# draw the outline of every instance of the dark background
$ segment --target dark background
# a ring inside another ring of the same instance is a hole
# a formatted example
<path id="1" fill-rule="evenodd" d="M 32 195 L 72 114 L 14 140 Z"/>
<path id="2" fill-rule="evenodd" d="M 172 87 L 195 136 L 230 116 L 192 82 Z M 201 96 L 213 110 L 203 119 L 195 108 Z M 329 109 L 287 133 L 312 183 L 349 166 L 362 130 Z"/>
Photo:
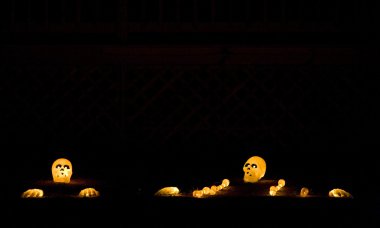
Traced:
<path id="1" fill-rule="evenodd" d="M 112 187 L 114 194 L 121 197 L 126 190 L 132 194 L 151 193 L 162 186 L 176 185 L 186 190 L 225 178 L 241 178 L 243 163 L 253 155 L 262 156 L 267 162 L 267 179 L 285 178 L 292 184 L 306 184 L 322 194 L 335 187 L 347 189 L 356 196 L 367 198 L 378 175 L 376 154 L 378 150 L 378 37 L 378 3 L 371 1 L 278 1 L 274 0 L 242 1 L 192 1 L 159 0 L 153 1 L 91 1 L 7 0 L 0 3 L 1 15 L 0 143 L 6 177 L 2 183 L 8 195 L 13 197 L 29 187 L 22 184 L 50 177 L 50 166 L 57 157 L 68 157 L 74 165 L 74 178 L 78 177 L 102 180 Z"/>

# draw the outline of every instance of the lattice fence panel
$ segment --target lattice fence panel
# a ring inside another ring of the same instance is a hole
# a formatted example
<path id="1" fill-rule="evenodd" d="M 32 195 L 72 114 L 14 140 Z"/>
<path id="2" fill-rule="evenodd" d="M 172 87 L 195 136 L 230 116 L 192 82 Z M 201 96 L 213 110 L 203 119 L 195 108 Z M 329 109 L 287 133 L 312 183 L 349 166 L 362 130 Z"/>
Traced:
<path id="1" fill-rule="evenodd" d="M 358 76 L 351 65 L 294 65 L 194 66 L 116 65 L 49 65 L 2 66 L 1 71 L 4 76 L 0 89 L 2 104 L 2 135 L 4 141 L 26 141 L 37 142 L 56 141 L 125 142 L 136 140 L 146 142 L 175 142 L 182 143 L 206 141 L 215 142 L 247 142 L 258 145 L 278 145 L 283 146 L 309 142 L 353 139 L 359 126 L 358 105 L 361 98 L 361 92 L 357 82 Z"/>
<path id="2" fill-rule="evenodd" d="M 4 135 L 12 140 L 19 141 L 20 143 L 31 142 L 37 143 L 42 142 L 73 142 L 85 140 L 92 141 L 102 138 L 106 141 L 120 139 L 121 129 L 121 75 L 114 66 L 97 66 L 37 65 L 24 65 L 20 66 L 8 66 L 2 69 L 7 78 L 3 85 L 3 90 L 6 94 L 7 98 L 5 105 L 8 120 L 5 120 L 8 130 Z"/>
<path id="3" fill-rule="evenodd" d="M 360 96 L 352 66 L 342 65 L 308 66 L 290 65 L 262 65 L 258 66 L 248 66 L 164 67 L 153 66 L 133 67 L 125 71 L 125 90 L 126 107 L 125 120 L 128 126 L 135 130 L 148 140 L 172 141 L 215 140 L 249 141 L 261 144 L 278 144 L 283 145 L 296 143 L 302 140 L 309 140 L 314 136 L 325 137 L 339 136 L 345 128 L 357 123 L 355 107 Z M 343 132 L 346 136 L 350 132 Z"/>

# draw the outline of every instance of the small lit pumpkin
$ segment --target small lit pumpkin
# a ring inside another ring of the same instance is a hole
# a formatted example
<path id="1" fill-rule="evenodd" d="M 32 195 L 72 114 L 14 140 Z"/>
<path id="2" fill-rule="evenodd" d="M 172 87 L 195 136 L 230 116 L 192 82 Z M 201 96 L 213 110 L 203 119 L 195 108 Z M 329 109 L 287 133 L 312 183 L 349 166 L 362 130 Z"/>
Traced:
<path id="1" fill-rule="evenodd" d="M 278 185 L 276 185 L 280 188 L 284 187 L 285 185 L 285 180 L 283 179 L 279 179 L 278 181 Z"/>
<path id="2" fill-rule="evenodd" d="M 269 192 L 269 193 L 271 196 L 275 196 L 276 195 L 278 190 L 277 186 L 271 186 Z"/>
<path id="3" fill-rule="evenodd" d="M 353 196 L 348 192 L 344 190 L 339 188 L 335 188 L 335 189 L 330 190 L 328 194 L 329 196 L 329 197 L 346 198 L 353 198 Z"/>
<path id="4" fill-rule="evenodd" d="M 300 194 L 301 197 L 305 197 L 309 195 L 309 189 L 305 187 L 303 187 L 302 189 L 301 187 Z"/>
<path id="5" fill-rule="evenodd" d="M 229 186 L 230 185 L 230 181 L 227 179 L 223 179 L 222 181 L 222 185 L 224 188 Z"/>
<path id="6" fill-rule="evenodd" d="M 209 187 L 204 187 L 202 190 L 204 195 L 209 195 L 211 190 Z"/>
<path id="7" fill-rule="evenodd" d="M 243 167 L 244 175 L 244 182 L 254 183 L 259 181 L 262 177 L 264 177 L 266 170 L 266 163 L 264 159 L 258 156 L 252 156 L 246 161 Z"/>
<path id="8" fill-rule="evenodd" d="M 179 194 L 180 191 L 178 187 L 174 187 L 170 186 L 171 187 L 166 187 L 162 188 L 155 193 L 156 196 L 173 196 Z"/>
<path id="9" fill-rule="evenodd" d="M 79 193 L 78 196 L 82 198 L 86 197 L 87 198 L 91 198 L 98 197 L 100 195 L 98 191 L 96 189 L 92 188 L 84 188 L 86 189 L 82 189 Z"/>
<path id="10" fill-rule="evenodd" d="M 23 198 L 41 198 L 45 195 L 44 194 L 43 190 L 39 189 L 27 189 L 29 190 L 24 191 L 21 196 Z"/>
<path id="11" fill-rule="evenodd" d="M 200 198 L 203 196 L 203 191 L 201 190 L 194 190 L 193 193 L 193 197 Z"/>

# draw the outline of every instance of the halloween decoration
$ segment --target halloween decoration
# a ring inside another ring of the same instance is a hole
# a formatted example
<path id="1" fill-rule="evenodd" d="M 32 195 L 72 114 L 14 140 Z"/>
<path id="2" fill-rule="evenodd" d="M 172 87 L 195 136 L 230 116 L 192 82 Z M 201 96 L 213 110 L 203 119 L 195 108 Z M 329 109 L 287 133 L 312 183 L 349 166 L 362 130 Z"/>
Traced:
<path id="1" fill-rule="evenodd" d="M 99 192 L 93 188 L 86 188 L 82 190 L 81 190 L 79 194 L 79 197 L 83 197 L 81 198 L 85 197 L 90 198 L 97 197 L 99 196 Z"/>
<path id="2" fill-rule="evenodd" d="M 283 179 L 279 179 L 278 184 L 279 185 L 277 185 L 279 189 L 280 189 L 285 186 L 285 180 Z"/>
<path id="3" fill-rule="evenodd" d="M 72 165 L 70 161 L 68 159 L 64 158 L 59 158 L 53 162 L 51 169 L 53 180 L 54 182 L 63 183 L 70 183 L 70 180 L 73 173 Z"/>
<path id="4" fill-rule="evenodd" d="M 259 181 L 262 177 L 264 177 L 266 170 L 266 163 L 264 159 L 258 156 L 252 156 L 246 161 L 243 167 L 244 175 L 244 182 L 254 183 Z"/>
<path id="5" fill-rule="evenodd" d="M 203 196 L 203 191 L 201 190 L 194 190 L 193 192 L 193 196 L 197 198 L 199 198 Z"/>
<path id="6" fill-rule="evenodd" d="M 211 189 L 209 187 L 205 187 L 201 190 L 204 192 L 202 193 L 206 195 L 210 194 Z"/>
<path id="7" fill-rule="evenodd" d="M 300 196 L 303 197 L 304 197 L 308 196 L 309 192 L 309 189 L 305 187 L 301 188 L 300 192 Z"/>
<path id="8" fill-rule="evenodd" d="M 230 183 L 231 182 L 227 179 L 223 179 L 222 184 L 223 187 L 228 187 Z"/>
<path id="9" fill-rule="evenodd" d="M 51 167 L 51 172 L 53 180 L 54 185 L 61 185 L 59 184 L 68 185 L 73 185 L 69 182 L 71 182 L 71 178 L 73 173 L 73 168 L 72 164 L 68 159 L 64 158 L 57 158 L 53 163 Z M 23 198 L 40 198 L 44 197 L 44 193 L 43 190 L 36 188 L 32 189 L 29 189 L 23 192 L 21 196 Z M 96 189 L 92 188 L 84 188 L 79 192 L 78 197 L 97 197 L 100 195 L 98 191 Z"/>
<path id="10" fill-rule="evenodd" d="M 166 187 L 162 188 L 155 193 L 156 196 L 171 196 L 176 195 L 181 191 L 176 187 Z"/>
<path id="11" fill-rule="evenodd" d="M 215 195 L 216 193 L 214 190 L 210 189 L 209 194 L 210 195 Z"/>
<path id="12" fill-rule="evenodd" d="M 211 196 L 220 194 L 222 196 L 231 196 L 244 194 L 248 196 L 256 195 L 277 196 L 281 197 L 285 196 L 308 197 L 310 190 L 305 187 L 295 190 L 293 185 L 285 187 L 287 184 L 285 179 L 266 179 L 259 181 L 266 175 L 266 162 L 262 157 L 256 156 L 251 156 L 244 164 L 242 168 L 244 172 L 243 185 L 230 186 L 230 179 L 224 179 L 219 183 L 214 183 L 211 185 L 199 188 L 195 188 L 189 192 L 179 196 L 187 196 L 197 198 L 206 198 Z M 179 193 L 178 187 L 165 187 L 156 192 L 155 195 L 167 196 L 168 195 L 175 195 Z M 351 194 L 341 189 L 334 189 L 329 192 L 329 197 L 352 197 Z M 223 190 L 228 187 L 231 191 L 227 192 Z M 257 183 L 255 184 L 245 184 L 247 183 Z M 312 196 L 317 196 L 314 192 Z"/>
<path id="13" fill-rule="evenodd" d="M 42 198 L 44 194 L 43 190 L 39 189 L 30 189 L 26 190 L 26 191 L 22 193 L 21 197 L 24 198 Z"/>
<path id="14" fill-rule="evenodd" d="M 269 192 L 269 193 L 271 196 L 275 196 L 277 193 L 277 188 L 278 190 L 277 186 L 271 186 Z"/>
<path id="15" fill-rule="evenodd" d="M 333 188 L 330 192 L 329 190 L 329 197 L 333 197 L 346 198 L 353 198 L 353 196 L 348 192 L 342 189 L 338 188 L 334 189 Z"/>
<path id="16" fill-rule="evenodd" d="M 228 179 L 223 179 L 221 184 L 219 185 L 212 185 L 211 187 L 207 187 L 207 186 L 202 188 L 202 190 L 194 190 L 192 193 L 193 197 L 200 198 L 204 196 L 210 195 L 214 195 L 219 191 L 220 191 L 225 188 L 229 186 L 230 182 Z"/>

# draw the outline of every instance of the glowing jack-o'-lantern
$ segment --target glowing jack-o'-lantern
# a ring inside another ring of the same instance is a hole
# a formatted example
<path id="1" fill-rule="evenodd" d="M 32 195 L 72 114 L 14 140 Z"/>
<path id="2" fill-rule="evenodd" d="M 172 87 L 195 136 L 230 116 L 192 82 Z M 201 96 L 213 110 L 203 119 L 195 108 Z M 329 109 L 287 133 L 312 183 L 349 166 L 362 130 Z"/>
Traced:
<path id="1" fill-rule="evenodd" d="M 285 185 L 285 180 L 283 179 L 279 179 L 278 181 L 278 185 L 276 185 L 280 188 L 284 187 Z"/>
<path id="2" fill-rule="evenodd" d="M 44 194 L 43 190 L 39 189 L 30 189 L 26 190 L 26 191 L 22 193 L 21 197 L 24 198 L 41 198 L 45 195 Z"/>
<path id="3" fill-rule="evenodd" d="M 244 175 L 244 182 L 248 182 L 253 183 L 257 182 L 263 177 L 264 177 L 266 170 L 266 163 L 264 159 L 258 156 L 252 156 L 246 161 L 243 167 Z"/>
<path id="4" fill-rule="evenodd" d="M 305 197 L 308 196 L 309 192 L 309 189 L 305 187 L 303 187 L 300 191 L 300 195 L 301 197 Z"/>
<path id="5" fill-rule="evenodd" d="M 73 168 L 71 163 L 68 159 L 64 158 L 60 158 L 56 160 L 53 163 L 51 168 L 53 180 L 54 182 L 63 183 L 69 183 L 72 175 L 73 173 Z"/>
<path id="6" fill-rule="evenodd" d="M 271 196 L 275 196 L 276 195 L 278 190 L 277 186 L 271 186 L 270 189 L 269 193 Z"/>
<path id="7" fill-rule="evenodd" d="M 227 179 L 223 179 L 222 184 L 223 187 L 228 187 L 230 185 L 230 181 Z"/>
<path id="8" fill-rule="evenodd" d="M 86 188 L 82 190 L 81 190 L 78 195 L 79 197 L 84 198 L 82 197 L 91 198 L 98 197 L 100 195 L 98 191 L 96 189 L 92 188 Z"/>
<path id="9" fill-rule="evenodd" d="M 162 188 L 155 193 L 156 196 L 173 196 L 179 194 L 180 190 L 176 187 L 166 187 Z"/>
<path id="10" fill-rule="evenodd" d="M 204 195 L 202 190 L 194 190 L 193 193 L 193 197 L 200 198 Z"/>
<path id="11" fill-rule="evenodd" d="M 329 191 L 329 197 L 347 198 L 353 198 L 353 196 L 348 192 L 344 190 L 339 188 L 336 188 Z"/>
<path id="12" fill-rule="evenodd" d="M 202 190 L 204 195 L 209 195 L 211 190 L 209 187 L 204 187 Z"/>

